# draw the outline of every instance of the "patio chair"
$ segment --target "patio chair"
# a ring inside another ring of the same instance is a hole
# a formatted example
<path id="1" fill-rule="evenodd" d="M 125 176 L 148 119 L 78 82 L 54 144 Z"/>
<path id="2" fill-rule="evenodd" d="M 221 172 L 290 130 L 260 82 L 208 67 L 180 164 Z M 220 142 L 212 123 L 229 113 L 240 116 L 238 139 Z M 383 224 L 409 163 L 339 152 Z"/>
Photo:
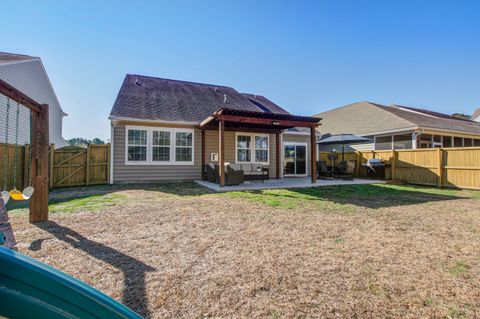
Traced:
<path id="1" fill-rule="evenodd" d="M 214 183 L 218 183 L 218 166 L 210 163 L 205 165 L 207 182 L 208 181 Z"/>
<path id="2" fill-rule="evenodd" d="M 241 167 L 241 165 L 237 164 L 227 164 L 229 165 L 225 165 L 225 185 L 229 186 L 234 185 L 238 185 L 244 182 L 244 173 Z"/>
<path id="3" fill-rule="evenodd" d="M 350 180 L 353 179 L 354 175 L 355 175 L 356 161 L 354 160 L 350 160 L 346 161 L 341 161 L 339 167 L 339 177 Z"/>
<path id="4" fill-rule="evenodd" d="M 317 161 L 317 174 L 318 178 L 323 179 L 327 179 L 332 178 L 332 172 L 328 167 L 326 163 L 326 161 Z"/>

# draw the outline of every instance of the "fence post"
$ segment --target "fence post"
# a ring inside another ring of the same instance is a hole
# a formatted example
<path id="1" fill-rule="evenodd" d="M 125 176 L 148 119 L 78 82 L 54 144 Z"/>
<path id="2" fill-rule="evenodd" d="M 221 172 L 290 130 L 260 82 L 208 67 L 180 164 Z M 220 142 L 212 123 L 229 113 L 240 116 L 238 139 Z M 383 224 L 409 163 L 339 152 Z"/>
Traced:
<path id="1" fill-rule="evenodd" d="M 110 156 L 111 149 L 110 151 L 111 145 L 109 142 L 107 145 L 107 152 L 106 156 L 107 160 L 107 167 L 106 165 L 107 171 L 107 184 L 110 184 L 110 164 L 111 166 L 110 159 L 111 161 Z"/>
<path id="2" fill-rule="evenodd" d="M 49 173 L 50 174 L 49 181 L 49 188 L 52 189 L 54 184 L 54 162 L 55 148 L 55 144 L 50 144 L 50 151 L 49 164 L 50 168 Z"/>
<path id="3" fill-rule="evenodd" d="M 87 145 L 86 157 L 85 162 L 85 176 L 86 186 L 89 186 L 90 180 L 90 156 L 91 144 Z"/>
<path id="4" fill-rule="evenodd" d="M 397 151 L 393 150 L 392 149 L 391 166 L 391 180 L 395 180 L 396 165 L 397 155 Z"/>
<path id="5" fill-rule="evenodd" d="M 443 149 L 441 148 L 437 148 L 438 167 L 438 186 L 440 189 L 443 185 Z"/>

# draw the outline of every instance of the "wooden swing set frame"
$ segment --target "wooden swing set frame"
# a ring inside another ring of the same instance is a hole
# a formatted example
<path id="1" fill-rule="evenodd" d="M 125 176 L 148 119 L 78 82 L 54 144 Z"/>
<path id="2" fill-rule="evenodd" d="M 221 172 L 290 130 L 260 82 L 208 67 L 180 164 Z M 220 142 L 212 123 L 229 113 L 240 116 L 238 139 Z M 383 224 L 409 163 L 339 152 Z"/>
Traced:
<path id="1" fill-rule="evenodd" d="M 34 223 L 48 220 L 48 197 L 49 175 L 49 108 L 48 104 L 40 104 L 20 91 L 4 81 L 0 80 L 0 93 L 26 107 L 32 111 L 31 144 L 31 178 L 33 186 L 35 190 L 29 201 L 29 222 Z"/>

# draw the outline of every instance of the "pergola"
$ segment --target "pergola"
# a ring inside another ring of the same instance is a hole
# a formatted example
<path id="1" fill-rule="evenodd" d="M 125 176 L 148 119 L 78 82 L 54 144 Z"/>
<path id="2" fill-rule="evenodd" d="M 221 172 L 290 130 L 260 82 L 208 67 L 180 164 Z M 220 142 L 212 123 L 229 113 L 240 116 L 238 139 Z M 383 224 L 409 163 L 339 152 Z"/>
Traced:
<path id="1" fill-rule="evenodd" d="M 218 130 L 219 134 L 219 168 L 220 186 L 223 187 L 225 183 L 225 131 L 249 132 L 275 134 L 276 138 L 276 166 L 275 170 L 277 179 L 280 178 L 280 135 L 284 130 L 296 127 L 305 127 L 310 129 L 311 161 L 311 177 L 312 183 L 316 183 L 316 128 L 319 124 L 321 118 L 294 115 L 263 112 L 250 111 L 234 109 L 222 108 L 201 122 L 200 127 L 202 131 L 202 177 L 204 176 L 205 158 L 205 130 Z"/>

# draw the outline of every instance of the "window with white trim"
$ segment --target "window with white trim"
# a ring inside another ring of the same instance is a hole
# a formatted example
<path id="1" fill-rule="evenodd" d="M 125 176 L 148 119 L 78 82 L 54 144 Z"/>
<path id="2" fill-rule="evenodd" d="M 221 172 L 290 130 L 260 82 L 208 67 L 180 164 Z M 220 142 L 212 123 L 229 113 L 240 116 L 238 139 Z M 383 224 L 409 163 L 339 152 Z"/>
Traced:
<path id="1" fill-rule="evenodd" d="M 127 157 L 128 161 L 147 161 L 147 130 L 132 129 L 128 130 L 127 147 Z"/>
<path id="2" fill-rule="evenodd" d="M 169 131 L 153 131 L 152 150 L 152 161 L 157 162 L 170 162 L 170 135 L 171 135 Z"/>
<path id="3" fill-rule="evenodd" d="M 126 164 L 137 165 L 194 165 L 194 129 L 152 127 L 126 126 Z"/>
<path id="4" fill-rule="evenodd" d="M 263 163 L 267 163 L 268 161 L 268 147 L 269 141 L 268 136 L 255 136 L 255 162 Z"/>
<path id="5" fill-rule="evenodd" d="M 192 132 L 175 132 L 175 161 L 180 162 L 188 162 L 192 161 L 193 151 L 193 136 Z"/>
<path id="6" fill-rule="evenodd" d="M 241 163 L 249 163 L 251 162 L 256 163 L 269 164 L 269 136 L 264 134 L 236 134 L 236 162 Z"/>
<path id="7" fill-rule="evenodd" d="M 237 135 L 237 151 L 236 149 L 237 157 L 237 162 L 251 162 L 251 136 L 243 135 Z"/>

